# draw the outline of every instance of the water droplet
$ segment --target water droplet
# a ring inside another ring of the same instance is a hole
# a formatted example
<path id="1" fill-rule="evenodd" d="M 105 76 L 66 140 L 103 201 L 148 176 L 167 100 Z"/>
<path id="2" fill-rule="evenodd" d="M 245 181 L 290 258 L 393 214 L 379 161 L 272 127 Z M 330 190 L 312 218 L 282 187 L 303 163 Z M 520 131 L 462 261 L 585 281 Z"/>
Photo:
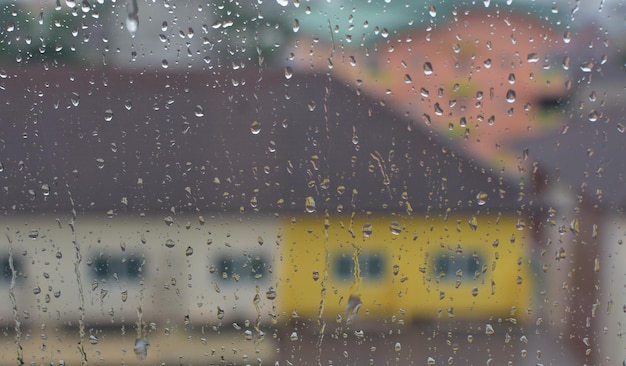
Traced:
<path id="1" fill-rule="evenodd" d="M 350 296 L 347 302 L 345 312 L 346 323 L 349 324 L 353 322 L 357 315 L 362 305 L 362 302 L 359 296 L 354 295 L 350 295 Z"/>
<path id="2" fill-rule="evenodd" d="M 72 92 L 70 96 L 70 100 L 72 105 L 75 107 L 76 107 L 79 105 L 80 101 L 80 97 L 78 93 L 74 92 Z"/>
<path id="3" fill-rule="evenodd" d="M 530 63 L 535 63 L 539 61 L 539 55 L 536 53 L 529 53 L 527 57 L 527 61 Z"/>
<path id="4" fill-rule="evenodd" d="M 147 349 L 150 344 L 146 338 L 140 338 L 135 341 L 134 350 L 134 352 L 139 360 L 145 360 L 147 356 Z"/>
<path id="5" fill-rule="evenodd" d="M 176 245 L 175 244 L 174 240 L 170 239 L 167 239 L 165 243 L 165 246 L 168 248 L 172 248 Z"/>
<path id="6" fill-rule="evenodd" d="M 217 318 L 221 320 L 222 319 L 224 318 L 224 309 L 219 306 L 217 308 Z"/>
<path id="7" fill-rule="evenodd" d="M 442 108 L 438 102 L 436 104 L 435 102 L 434 109 L 435 113 L 437 116 L 441 116 L 445 113 L 444 112 Z"/>
<path id="8" fill-rule="evenodd" d="M 127 3 L 127 7 L 126 30 L 130 33 L 131 37 L 134 37 L 138 29 L 139 21 L 138 11 L 139 9 L 136 0 L 132 0 Z"/>
<path id="9" fill-rule="evenodd" d="M 589 61 L 580 65 L 580 68 L 582 72 L 588 73 L 592 72 L 594 65 L 594 63 L 590 61 Z"/>
<path id="10" fill-rule="evenodd" d="M 425 62 L 423 66 L 424 74 L 427 75 L 431 75 L 433 72 L 433 68 L 431 63 L 429 62 Z"/>
<path id="11" fill-rule="evenodd" d="M 272 287 L 270 287 L 266 292 L 266 297 L 268 300 L 272 300 L 276 299 L 277 295 L 276 290 Z"/>
<path id="12" fill-rule="evenodd" d="M 320 277 L 320 274 L 318 270 L 314 270 L 312 273 L 312 277 L 314 281 L 318 281 Z"/>
<path id="13" fill-rule="evenodd" d="M 398 235 L 402 232 L 402 228 L 399 222 L 395 221 L 392 221 L 389 225 L 390 232 L 394 235 Z"/>
<path id="14" fill-rule="evenodd" d="M 373 227 L 371 223 L 364 223 L 362 227 L 362 233 L 363 237 L 369 237 L 371 236 L 373 231 Z"/>
<path id="15" fill-rule="evenodd" d="M 68 7 L 73 9 L 74 8 L 77 6 L 77 2 L 74 0 L 65 0 L 65 2 Z"/>
<path id="16" fill-rule="evenodd" d="M 488 194 L 484 192 L 479 192 L 476 197 L 476 198 L 478 205 L 482 205 L 481 206 L 486 204 L 486 201 L 488 197 Z"/>
<path id="17" fill-rule="evenodd" d="M 189 256 L 193 255 L 193 248 L 190 246 L 189 245 L 185 251 L 185 255 L 187 256 Z"/>
<path id="18" fill-rule="evenodd" d="M 103 169 L 104 168 L 104 164 L 105 162 L 103 158 L 97 158 L 96 160 L 97 166 L 99 169 Z"/>
<path id="19" fill-rule="evenodd" d="M 276 0 L 279 5 L 284 7 L 288 6 L 289 3 L 288 0 Z"/>
<path id="20" fill-rule="evenodd" d="M 468 224 L 472 231 L 476 231 L 478 226 L 478 221 L 476 217 L 474 216 L 472 216 L 470 220 L 469 219 Z"/>
<path id="21" fill-rule="evenodd" d="M 300 28 L 299 20 L 296 18 L 294 18 L 292 26 L 293 32 L 298 32 Z"/>
<path id="22" fill-rule="evenodd" d="M 284 70 L 284 75 L 286 79 L 291 79 L 293 75 L 293 71 L 291 67 L 287 66 Z"/>
<path id="23" fill-rule="evenodd" d="M 162 67 L 162 68 L 167 69 L 169 66 L 169 64 L 167 60 L 165 59 L 163 59 L 161 63 Z"/>
<path id="24" fill-rule="evenodd" d="M 257 135 L 260 133 L 261 129 L 261 125 L 257 120 L 253 121 L 250 127 L 251 132 L 253 135 Z"/>
<path id="25" fill-rule="evenodd" d="M 596 122 L 599 118 L 599 114 L 596 110 L 592 110 L 589 114 L 588 116 L 588 120 L 591 122 Z"/>
<path id="26" fill-rule="evenodd" d="M 434 5 L 430 5 L 429 9 L 429 13 L 431 17 L 436 17 L 437 13 L 436 9 Z"/>
<path id="27" fill-rule="evenodd" d="M 570 57 L 568 56 L 564 56 L 562 62 L 562 68 L 565 70 L 569 70 L 570 66 Z"/>
<path id="28" fill-rule="evenodd" d="M 514 103 L 516 100 L 516 93 L 514 90 L 510 89 L 509 89 L 506 94 L 506 101 L 509 103 Z"/>
<path id="29" fill-rule="evenodd" d="M 316 210 L 316 204 L 314 198 L 310 196 L 307 196 L 305 200 L 305 211 L 308 213 L 314 213 Z"/>
<path id="30" fill-rule="evenodd" d="M 509 84 L 514 84 L 516 82 L 516 78 L 514 73 L 510 73 L 508 77 Z"/>
<path id="31" fill-rule="evenodd" d="M 296 341 L 298 340 L 298 336 L 297 331 L 296 333 L 295 331 L 291 333 L 290 338 L 291 341 Z"/>
<path id="32" fill-rule="evenodd" d="M 571 31 L 567 30 L 569 31 L 565 31 L 563 36 L 563 40 L 566 44 L 571 42 L 571 35 L 572 37 Z"/>
<path id="33" fill-rule="evenodd" d="M 485 332 L 487 335 L 491 335 L 494 334 L 494 330 L 491 324 L 486 324 L 485 328 Z"/>
<path id="34" fill-rule="evenodd" d="M 195 108 L 195 109 L 194 113 L 196 117 L 203 117 L 204 115 L 204 111 L 202 106 L 201 105 L 197 105 Z"/>
<path id="35" fill-rule="evenodd" d="M 435 364 L 435 359 L 432 357 L 428 357 L 427 360 L 427 365 L 435 365 L 436 363 Z"/>
<path id="36" fill-rule="evenodd" d="M 402 348 L 401 345 L 401 343 L 400 342 L 396 342 L 395 346 L 394 344 L 394 349 L 396 352 L 400 352 Z"/>
<path id="37" fill-rule="evenodd" d="M 105 110 L 104 118 L 106 122 L 111 122 L 113 118 L 113 111 L 110 109 L 106 109 L 108 110 Z"/>
<path id="38" fill-rule="evenodd" d="M 485 68 L 489 69 L 490 67 L 491 69 L 492 64 L 492 60 L 489 58 L 485 60 L 484 63 Z"/>

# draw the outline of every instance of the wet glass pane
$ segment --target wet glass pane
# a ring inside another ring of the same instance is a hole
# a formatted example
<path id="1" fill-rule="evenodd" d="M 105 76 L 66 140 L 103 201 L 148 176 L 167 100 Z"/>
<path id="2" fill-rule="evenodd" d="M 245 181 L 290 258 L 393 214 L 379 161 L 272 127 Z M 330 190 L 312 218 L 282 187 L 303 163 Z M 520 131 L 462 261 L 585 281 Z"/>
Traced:
<path id="1" fill-rule="evenodd" d="M 509 0 L 451 1 L 296 1 L 0 0 L 0 220 L 3 232 L 0 248 L 1 329 L 0 364 L 59 365 L 99 364 L 262 365 L 501 365 L 624 364 L 626 327 L 624 177 L 625 5 L 615 0 L 593 2 Z"/>

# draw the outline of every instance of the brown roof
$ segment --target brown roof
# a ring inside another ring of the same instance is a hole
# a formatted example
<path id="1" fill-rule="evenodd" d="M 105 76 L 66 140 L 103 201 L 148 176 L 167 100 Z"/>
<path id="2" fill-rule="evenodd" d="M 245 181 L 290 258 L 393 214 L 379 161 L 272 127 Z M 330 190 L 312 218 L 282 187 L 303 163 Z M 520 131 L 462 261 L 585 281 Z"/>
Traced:
<path id="1" fill-rule="evenodd" d="M 306 197 L 314 197 L 319 211 L 342 204 L 346 210 L 378 209 L 386 207 L 398 212 L 405 211 L 407 200 L 415 210 L 477 208 L 476 197 L 480 191 L 488 194 L 486 209 L 512 208 L 517 198 L 516 190 L 491 172 L 484 170 L 435 142 L 423 132 L 407 132 L 408 121 L 343 84 L 325 77 L 297 74 L 287 80 L 282 72 L 248 69 L 217 73 L 125 73 L 109 70 L 43 70 L 42 65 L 8 71 L 0 92 L 5 103 L 0 120 L 0 162 L 4 166 L 0 178 L 0 208 L 6 211 L 56 211 L 69 209 L 125 212 L 138 212 L 150 210 L 251 210 L 304 209 Z M 251 133 L 255 121 L 261 124 L 258 134 Z M 108 111 L 112 112 L 112 120 L 106 121 Z M 346 187 L 343 194 L 337 193 L 340 186 Z"/>

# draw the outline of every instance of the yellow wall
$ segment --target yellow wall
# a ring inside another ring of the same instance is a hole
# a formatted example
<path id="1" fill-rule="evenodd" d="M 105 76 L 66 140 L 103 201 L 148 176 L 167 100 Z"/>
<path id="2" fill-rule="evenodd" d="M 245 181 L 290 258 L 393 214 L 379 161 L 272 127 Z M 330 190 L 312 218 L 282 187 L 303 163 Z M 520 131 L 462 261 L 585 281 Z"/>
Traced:
<path id="1" fill-rule="evenodd" d="M 317 319 L 322 303 L 324 307 L 323 318 L 346 318 L 346 306 L 350 296 L 360 298 L 362 305 L 358 315 L 358 319 L 398 319 L 411 320 L 453 316 L 457 318 L 487 318 L 491 316 L 511 317 L 511 307 L 516 306 L 515 318 L 523 317 L 531 301 L 533 281 L 529 269 L 530 258 L 526 254 L 526 233 L 516 217 L 506 216 L 463 215 L 445 218 L 414 218 L 375 215 L 370 218 L 330 217 L 326 224 L 323 217 L 300 217 L 285 224 L 279 276 L 280 310 L 290 316 L 294 310 L 301 319 L 312 320 Z M 354 276 L 354 263 L 350 269 L 344 265 L 351 262 L 358 253 L 361 276 Z M 363 226 L 371 223 L 372 231 L 370 236 L 363 235 Z M 381 265 L 381 273 L 369 270 L 373 263 Z M 401 231 L 394 233 L 393 222 L 398 223 Z M 449 270 L 445 275 L 441 273 L 446 262 Z M 319 272 L 319 279 L 315 280 L 314 272 Z M 340 263 L 344 263 L 343 274 L 339 267 Z M 346 277 L 346 269 L 353 272 Z"/>

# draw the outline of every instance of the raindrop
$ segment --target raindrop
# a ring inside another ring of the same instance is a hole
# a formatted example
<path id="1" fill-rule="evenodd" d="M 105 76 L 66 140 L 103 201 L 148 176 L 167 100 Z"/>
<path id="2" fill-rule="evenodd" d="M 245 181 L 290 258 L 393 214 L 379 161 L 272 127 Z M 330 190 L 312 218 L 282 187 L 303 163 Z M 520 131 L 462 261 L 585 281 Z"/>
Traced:
<path id="1" fill-rule="evenodd" d="M 401 343 L 400 342 L 396 342 L 395 347 L 394 345 L 394 349 L 396 352 L 400 352 L 402 348 L 401 345 Z"/>
<path id="2" fill-rule="evenodd" d="M 437 116 L 441 116 L 445 113 L 444 112 L 439 103 L 437 103 L 439 102 L 435 103 L 434 108 L 435 113 Z"/>
<path id="3" fill-rule="evenodd" d="M 571 30 L 570 32 L 569 30 L 564 32 L 563 39 L 566 44 L 571 42 Z"/>
<path id="4" fill-rule="evenodd" d="M 128 99 L 129 100 L 126 100 L 124 105 L 127 110 L 131 110 L 132 108 L 132 101 Z"/>
<path id="5" fill-rule="evenodd" d="M 96 160 L 97 166 L 99 169 L 103 169 L 104 165 L 105 162 L 103 158 L 97 158 Z"/>
<path id="6" fill-rule="evenodd" d="M 291 341 L 296 341 L 298 340 L 298 336 L 297 331 L 296 333 L 295 331 L 291 333 L 290 338 Z"/>
<path id="7" fill-rule="evenodd" d="M 106 109 L 108 110 L 105 110 L 104 118 L 106 122 L 111 122 L 111 121 L 113 118 L 113 113 L 111 109 Z"/>
<path id="8" fill-rule="evenodd" d="M 435 364 L 435 359 L 432 357 L 428 357 L 427 361 L 427 365 L 435 365 L 436 363 Z"/>
<path id="9" fill-rule="evenodd" d="M 250 127 L 251 132 L 253 135 L 257 135 L 260 133 L 261 129 L 261 125 L 257 120 L 253 121 Z"/>
<path id="10" fill-rule="evenodd" d="M 431 75 L 433 72 L 433 68 L 431 63 L 429 62 L 425 62 L 423 66 L 424 74 L 427 75 Z"/>
<path id="11" fill-rule="evenodd" d="M 392 221 L 389 225 L 390 232 L 394 235 L 398 235 L 402 232 L 402 228 L 400 224 L 396 221 Z"/>
<path id="12" fill-rule="evenodd" d="M 470 220 L 469 219 L 468 224 L 472 231 L 476 231 L 478 226 L 478 221 L 476 217 L 474 216 L 472 216 Z"/>
<path id="13" fill-rule="evenodd" d="M 539 61 L 539 55 L 536 53 L 529 53 L 527 57 L 527 61 L 530 63 L 535 63 Z"/>
<path id="14" fill-rule="evenodd" d="M 138 10 L 137 0 L 130 0 L 127 4 L 127 10 L 126 27 L 128 31 L 131 35 L 131 37 L 134 37 L 136 32 L 137 32 L 139 23 Z"/>
<path id="15" fill-rule="evenodd" d="M 266 294 L 266 298 L 269 300 L 273 300 L 276 299 L 277 296 L 276 291 L 273 287 L 271 287 L 267 290 Z"/>
<path id="16" fill-rule="evenodd" d="M 586 73 L 590 73 L 592 70 L 594 66 L 594 63 L 590 61 L 589 61 L 580 65 L 581 72 L 582 71 Z"/>
<path id="17" fill-rule="evenodd" d="M 515 74 L 514 73 L 510 73 L 508 77 L 508 80 L 510 84 L 514 84 L 516 80 Z"/>
<path id="18" fill-rule="evenodd" d="M 147 356 L 147 349 L 150 344 L 146 338 L 140 338 L 135 341 L 134 350 L 134 352 L 139 360 L 144 360 Z"/>
<path id="19" fill-rule="evenodd" d="M 485 328 L 485 332 L 487 335 L 491 335 L 494 334 L 494 330 L 491 324 L 487 324 Z"/>
<path id="20" fill-rule="evenodd" d="M 345 313 L 346 319 L 346 323 L 352 323 L 356 317 L 362 305 L 362 302 L 359 296 L 354 295 L 350 295 L 350 296 L 346 305 Z"/>
<path id="21" fill-rule="evenodd" d="M 481 206 L 486 204 L 486 201 L 488 197 L 488 194 L 482 191 L 477 194 L 476 198 L 478 205 L 482 205 Z"/>
<path id="22" fill-rule="evenodd" d="M 162 67 L 165 69 L 167 69 L 169 66 L 169 64 L 167 60 L 165 59 L 163 59 L 161 63 Z"/>
<path id="23" fill-rule="evenodd" d="M 437 13 L 436 9 L 434 5 L 430 5 L 429 9 L 429 13 L 431 17 L 436 17 Z"/>
<path id="24" fill-rule="evenodd" d="M 75 107 L 76 107 L 79 105 L 80 101 L 80 97 L 78 93 L 74 92 L 73 91 L 70 97 L 71 104 Z"/>
<path id="25" fill-rule="evenodd" d="M 78 5 L 77 4 L 75 0 L 66 0 L 65 2 L 68 7 L 73 9 L 74 8 Z"/>
<path id="26" fill-rule="evenodd" d="M 167 239 L 165 243 L 165 246 L 168 248 L 172 248 L 176 245 L 175 244 L 174 240 L 170 239 Z"/>
<path id="27" fill-rule="evenodd" d="M 164 221 L 167 226 L 171 226 L 174 222 L 174 219 L 170 216 L 166 216 L 164 219 Z"/>
<path id="28" fill-rule="evenodd" d="M 292 27 L 293 31 L 294 32 L 298 32 L 300 27 L 299 22 L 299 21 L 296 17 L 293 21 Z"/>
<path id="29" fill-rule="evenodd" d="M 362 227 L 362 233 L 363 237 L 369 237 L 371 236 L 373 231 L 373 227 L 371 223 L 364 223 Z"/>
<path id="30" fill-rule="evenodd" d="M 197 105 L 194 112 L 196 117 L 203 117 L 204 115 L 204 111 L 202 106 L 201 105 Z"/>
<path id="31" fill-rule="evenodd" d="M 284 75 L 286 79 L 291 79 L 293 75 L 293 71 L 291 67 L 287 66 L 284 70 Z"/>
<path id="32" fill-rule="evenodd" d="M 33 293 L 36 295 L 40 294 L 41 292 L 41 288 L 39 286 L 35 286 L 33 289 Z"/>
<path id="33" fill-rule="evenodd" d="M 591 122 L 596 122 L 599 118 L 599 114 L 596 110 L 592 110 L 589 114 L 588 116 L 588 120 Z"/>
<path id="34" fill-rule="evenodd" d="M 307 196 L 305 200 L 305 211 L 308 213 L 314 213 L 316 210 L 316 204 L 314 198 L 310 196 Z"/>
<path id="35" fill-rule="evenodd" d="M 99 340 L 95 335 L 90 335 L 89 338 L 89 342 L 93 345 L 98 344 Z"/>
<path id="36" fill-rule="evenodd" d="M 288 0 L 276 0 L 279 5 L 285 7 L 289 5 Z"/>
<path id="37" fill-rule="evenodd" d="M 318 281 L 320 277 L 320 274 L 318 270 L 314 270 L 312 273 L 312 277 L 314 281 Z"/>
<path id="38" fill-rule="evenodd" d="M 189 247 L 185 250 L 185 255 L 187 256 L 191 256 L 193 253 L 193 248 L 191 246 L 187 246 Z"/>
<path id="39" fill-rule="evenodd" d="M 513 89 L 509 89 L 506 94 L 506 101 L 509 103 L 514 103 L 516 100 L 516 93 Z"/>
<path id="40" fill-rule="evenodd" d="M 570 64 L 570 57 L 565 55 L 562 61 L 562 68 L 565 70 L 569 70 Z"/>
<path id="41" fill-rule="evenodd" d="M 28 234 L 29 238 L 34 239 L 38 238 L 39 237 L 39 233 L 38 229 L 31 229 Z"/>

